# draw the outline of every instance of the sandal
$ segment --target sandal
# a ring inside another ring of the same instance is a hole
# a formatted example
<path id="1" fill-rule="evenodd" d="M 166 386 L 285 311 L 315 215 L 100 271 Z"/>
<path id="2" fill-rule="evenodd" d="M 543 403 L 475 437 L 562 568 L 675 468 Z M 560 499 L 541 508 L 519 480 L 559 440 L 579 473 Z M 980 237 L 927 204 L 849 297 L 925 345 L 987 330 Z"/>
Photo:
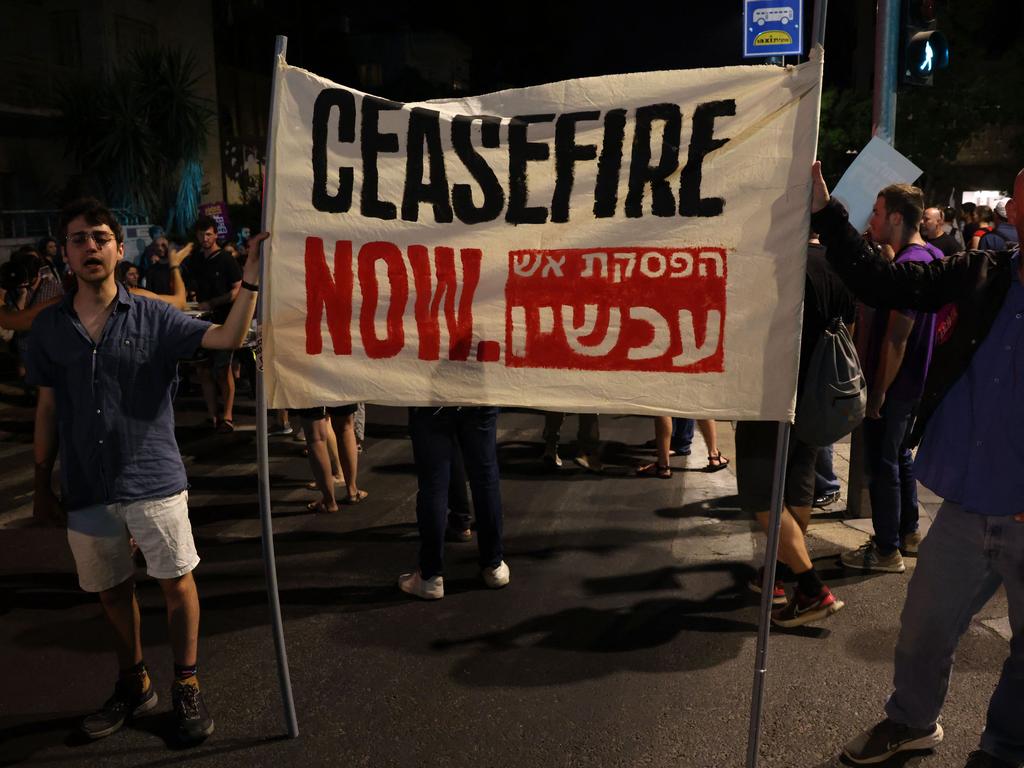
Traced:
<path id="1" fill-rule="evenodd" d="M 216 426 L 216 432 L 224 434 L 232 433 L 234 429 L 233 421 L 229 419 L 225 419 L 221 418 Z"/>
<path id="2" fill-rule="evenodd" d="M 347 505 L 353 505 L 358 504 L 365 500 L 368 496 L 368 491 L 360 490 L 354 495 L 348 495 L 339 503 Z"/>
<path id="3" fill-rule="evenodd" d="M 724 469 L 729 466 L 730 460 L 723 456 L 719 450 L 714 454 L 708 454 L 708 464 L 706 468 L 706 472 L 716 472 Z"/>
<path id="4" fill-rule="evenodd" d="M 654 477 L 662 479 L 670 479 L 672 476 L 672 470 L 670 466 L 666 465 L 662 465 L 655 463 L 648 463 L 636 469 L 636 476 L 641 477 Z"/>
<path id="5" fill-rule="evenodd" d="M 308 503 L 306 506 L 307 511 L 314 513 L 323 513 L 330 514 L 337 513 L 340 509 L 337 507 L 330 509 L 324 504 L 322 500 L 319 500 Z"/>

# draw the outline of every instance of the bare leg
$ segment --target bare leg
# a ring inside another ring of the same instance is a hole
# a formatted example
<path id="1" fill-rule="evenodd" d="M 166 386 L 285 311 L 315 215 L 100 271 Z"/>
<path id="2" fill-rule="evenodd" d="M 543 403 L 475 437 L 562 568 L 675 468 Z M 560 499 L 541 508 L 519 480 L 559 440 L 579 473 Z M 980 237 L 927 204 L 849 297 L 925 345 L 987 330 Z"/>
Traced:
<path id="1" fill-rule="evenodd" d="M 725 468 L 729 462 L 726 458 L 722 456 L 719 450 L 717 442 L 717 429 L 715 421 L 710 419 L 697 420 L 696 424 L 702 435 L 706 444 L 708 452 L 708 471 L 717 471 Z"/>
<path id="2" fill-rule="evenodd" d="M 306 437 L 310 464 L 314 479 L 322 497 L 321 502 L 325 510 L 330 512 L 337 511 L 338 506 L 334 496 L 334 481 L 331 470 L 326 439 L 327 419 L 310 420 L 303 418 L 303 427 Z"/>
<path id="3" fill-rule="evenodd" d="M 99 593 L 100 601 L 107 619 L 114 632 L 114 642 L 120 670 L 128 669 L 142 661 L 142 653 L 139 606 L 136 598 L 134 580 L 130 578 L 121 584 Z"/>
<path id="4" fill-rule="evenodd" d="M 213 379 L 213 374 L 208 363 L 206 364 L 201 364 L 197 366 L 197 375 L 201 388 L 209 419 L 216 422 L 217 416 L 217 401 L 216 388 Z"/>
<path id="5" fill-rule="evenodd" d="M 339 455 L 339 449 L 336 432 L 330 414 L 325 421 L 325 440 L 330 460 L 330 465 L 335 484 L 341 484 L 345 482 L 345 477 Z"/>
<path id="6" fill-rule="evenodd" d="M 812 508 L 808 506 L 803 507 L 787 507 L 802 531 L 805 535 L 810 521 Z"/>
<path id="7" fill-rule="evenodd" d="M 657 454 L 657 465 L 664 467 L 669 466 L 670 460 L 670 446 L 672 426 L 671 417 L 663 416 L 655 416 L 655 442 Z"/>
<path id="8" fill-rule="evenodd" d="M 787 507 L 783 506 L 778 554 L 778 559 L 791 568 L 794 574 L 800 574 L 810 570 L 813 566 L 807 550 L 803 532 L 799 524 Z M 769 520 L 769 512 L 757 512 L 756 517 L 763 530 L 767 531 Z"/>
<path id="9" fill-rule="evenodd" d="M 358 498 L 360 492 L 357 483 L 358 447 L 355 431 L 354 414 L 350 414 L 339 424 L 340 438 L 338 442 L 340 461 L 349 498 Z"/>
<path id="10" fill-rule="evenodd" d="M 706 444 L 709 456 L 714 456 L 718 454 L 717 435 L 717 429 L 715 421 L 710 419 L 700 419 L 695 422 Z"/>
<path id="11" fill-rule="evenodd" d="M 226 366 L 216 371 L 216 376 L 224 403 L 223 414 L 222 418 L 229 421 L 233 421 L 233 406 L 235 391 L 235 381 L 231 370 L 231 366 Z"/>
<path id="12" fill-rule="evenodd" d="M 167 607 L 169 637 L 175 664 L 181 666 L 194 666 L 197 662 L 198 635 L 200 612 L 197 588 L 191 572 L 176 578 L 158 580 L 163 591 Z"/>

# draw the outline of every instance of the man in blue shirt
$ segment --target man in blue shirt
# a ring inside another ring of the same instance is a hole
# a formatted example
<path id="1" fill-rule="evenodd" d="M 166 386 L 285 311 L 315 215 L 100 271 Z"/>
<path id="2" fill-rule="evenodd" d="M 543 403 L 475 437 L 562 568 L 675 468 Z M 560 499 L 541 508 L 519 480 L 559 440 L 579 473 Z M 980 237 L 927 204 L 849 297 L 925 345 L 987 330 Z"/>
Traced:
<path id="1" fill-rule="evenodd" d="M 113 733 L 128 719 L 152 710 L 158 700 L 142 658 L 139 608 L 135 594 L 129 535 L 146 556 L 148 573 L 158 581 L 165 596 L 176 675 L 171 691 L 181 741 L 194 743 L 213 732 L 213 722 L 201 696 L 196 672 L 199 614 L 198 593 L 191 573 L 198 561 L 188 518 L 186 476 L 174 435 L 172 396 L 178 358 L 191 356 L 199 346 L 209 349 L 237 349 L 248 329 L 256 302 L 259 238 L 253 238 L 239 298 L 222 326 L 194 320 L 164 302 L 132 294 L 115 280 L 115 268 L 125 253 L 122 229 L 109 210 L 93 199 L 74 202 L 62 211 L 60 224 L 67 241 L 67 262 L 78 288 L 35 317 L 29 362 L 30 380 L 39 386 L 34 448 L 36 467 L 34 514 L 37 519 L 65 520 L 82 589 L 98 593 L 105 615 L 113 627 L 120 672 L 113 696 L 81 725 L 85 735 L 96 739 Z M 59 502 L 50 483 L 59 443 L 63 501 Z"/>
<path id="2" fill-rule="evenodd" d="M 1019 250 L 970 251 L 928 263 L 889 264 L 872 251 L 848 223 L 844 209 L 830 199 L 817 162 L 812 169 L 812 224 L 828 248 L 828 258 L 857 297 L 869 304 L 934 312 L 951 301 L 954 305 L 941 323 L 910 444 L 922 439 L 915 466 L 919 480 L 945 500 L 920 548 L 918 564 L 909 585 L 895 655 L 894 690 L 886 705 L 886 718 L 848 743 L 843 754 L 855 764 L 878 764 L 899 751 L 932 748 L 943 739 L 942 728 L 937 722 L 947 690 L 956 646 L 971 620 L 1000 586 L 1005 586 L 1012 634 L 1010 653 L 990 703 L 980 748 L 967 759 L 968 768 L 1014 768 L 1024 762 L 1024 571 L 1024 473 L 1021 466 L 1020 435 L 1024 433 L 1024 270 Z M 1019 236 L 1024 235 L 1024 169 L 1015 177 L 1014 198 L 1006 203 L 1007 216 Z"/>

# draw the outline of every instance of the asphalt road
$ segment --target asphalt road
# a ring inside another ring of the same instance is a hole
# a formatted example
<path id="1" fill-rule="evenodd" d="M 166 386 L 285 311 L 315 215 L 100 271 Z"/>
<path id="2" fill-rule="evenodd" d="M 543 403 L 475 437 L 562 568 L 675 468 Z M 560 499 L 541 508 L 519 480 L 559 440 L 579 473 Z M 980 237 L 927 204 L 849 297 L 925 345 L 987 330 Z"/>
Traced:
<path id="1" fill-rule="evenodd" d="M 489 592 L 477 577 L 474 544 L 448 544 L 445 599 L 436 603 L 417 602 L 398 591 L 395 578 L 416 563 L 415 481 L 403 410 L 371 407 L 359 482 L 371 495 L 365 503 L 328 516 L 306 513 L 308 471 L 299 443 L 288 437 L 271 438 L 271 475 L 278 568 L 300 737 L 286 739 L 265 592 L 259 535 L 252 402 L 242 400 L 239 431 L 225 437 L 205 432 L 196 400 L 181 402 L 178 439 L 190 473 L 192 518 L 202 562 L 196 572 L 202 600 L 200 675 L 217 729 L 205 745 L 182 751 L 170 740 L 169 694 L 154 714 L 102 741 L 83 744 L 72 734 L 79 718 L 107 697 L 116 669 L 96 599 L 79 591 L 62 531 L 27 528 L 31 481 L 31 410 L 8 389 L 0 394 L 0 656 L 5 661 L 0 697 L 0 764 L 42 765 L 391 766 L 497 767 L 742 766 L 745 758 L 758 608 L 745 586 L 758 561 L 761 538 L 735 506 L 733 472 L 704 474 L 700 438 L 671 481 L 632 478 L 631 467 L 652 454 L 641 446 L 653 433 L 649 418 L 602 417 L 606 473 L 589 475 L 568 461 L 562 472 L 547 474 L 539 467 L 541 415 L 527 412 L 504 413 L 498 422 L 510 587 Z M 863 534 L 832 509 L 816 516 L 811 531 L 812 552 L 826 580 L 847 607 L 822 625 L 772 634 L 760 765 L 799 768 L 833 766 L 844 742 L 881 717 L 907 575 L 844 574 L 835 554 L 860 542 Z M 890 765 L 960 766 L 976 742 L 1007 644 L 997 630 L 1006 605 L 998 595 L 963 639 L 943 720 L 947 739 L 937 751 L 898 759 Z M 140 574 L 146 659 L 161 693 L 169 687 L 171 662 L 159 589 Z M 731 426 L 719 424 L 724 453 L 731 455 Z"/>

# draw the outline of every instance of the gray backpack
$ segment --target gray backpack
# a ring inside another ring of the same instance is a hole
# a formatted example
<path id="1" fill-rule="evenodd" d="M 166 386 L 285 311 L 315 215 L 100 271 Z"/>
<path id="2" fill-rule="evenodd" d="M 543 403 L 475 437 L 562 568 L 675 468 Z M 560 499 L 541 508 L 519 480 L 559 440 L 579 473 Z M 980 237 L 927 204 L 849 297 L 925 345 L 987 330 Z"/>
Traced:
<path id="1" fill-rule="evenodd" d="M 815 346 L 806 373 L 803 392 L 797 405 L 794 429 L 797 438 L 810 445 L 822 447 L 830 445 L 852 432 L 864 418 L 867 398 L 866 384 L 852 339 L 840 318 L 834 318 Z"/>

